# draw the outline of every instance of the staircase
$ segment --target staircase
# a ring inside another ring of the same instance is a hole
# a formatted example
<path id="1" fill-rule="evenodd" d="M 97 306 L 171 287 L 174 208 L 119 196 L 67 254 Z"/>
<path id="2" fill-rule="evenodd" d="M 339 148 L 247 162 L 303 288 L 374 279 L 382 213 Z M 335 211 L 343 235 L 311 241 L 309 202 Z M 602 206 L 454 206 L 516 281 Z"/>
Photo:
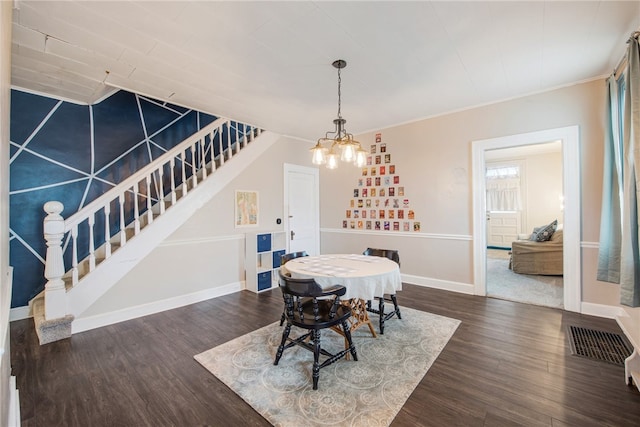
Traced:
<path id="1" fill-rule="evenodd" d="M 64 208 L 61 202 L 51 201 L 43 205 L 47 215 L 44 221 L 44 235 L 47 246 L 45 269 L 45 290 L 31 301 L 35 324 L 41 344 L 69 337 L 73 319 L 82 313 L 132 269 L 159 244 L 185 222 L 194 213 L 221 190 L 249 164 L 267 150 L 276 141 L 277 136 L 258 128 L 223 119 L 218 119 L 182 142 L 65 220 L 60 214 Z"/>

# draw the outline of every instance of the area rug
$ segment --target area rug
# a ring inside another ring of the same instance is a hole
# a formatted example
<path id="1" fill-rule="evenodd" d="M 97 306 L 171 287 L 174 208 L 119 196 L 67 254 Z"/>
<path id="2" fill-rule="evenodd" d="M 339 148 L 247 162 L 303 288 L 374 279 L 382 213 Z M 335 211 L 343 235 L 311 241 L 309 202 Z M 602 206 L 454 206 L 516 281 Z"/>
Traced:
<path id="1" fill-rule="evenodd" d="M 393 318 L 385 322 L 385 333 L 373 339 L 367 328 L 360 328 L 353 335 L 359 361 L 343 359 L 320 370 L 318 390 L 313 391 L 311 382 L 313 354 L 297 345 L 285 351 L 277 367 L 272 364 L 281 339 L 282 329 L 277 322 L 194 356 L 202 365 L 241 397 L 274 426 L 385 426 L 389 425 L 445 346 L 461 321 L 401 306 L 402 320 Z M 344 338 L 331 330 L 322 331 L 322 345 L 332 353 L 344 347 Z M 299 336 L 303 331 L 293 327 L 290 336 Z M 377 315 L 371 315 L 375 325 L 378 319 Z"/>

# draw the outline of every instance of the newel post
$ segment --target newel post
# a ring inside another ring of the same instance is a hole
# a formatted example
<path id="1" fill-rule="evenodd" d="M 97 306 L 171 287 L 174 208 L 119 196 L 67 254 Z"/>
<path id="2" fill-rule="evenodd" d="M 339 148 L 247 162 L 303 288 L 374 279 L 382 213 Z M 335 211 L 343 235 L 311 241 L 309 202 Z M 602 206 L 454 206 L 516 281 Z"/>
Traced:
<path id="1" fill-rule="evenodd" d="M 48 280 L 45 286 L 45 320 L 61 318 L 67 315 L 67 303 L 65 285 L 62 279 L 65 272 L 62 247 L 62 242 L 65 226 L 64 219 L 60 214 L 64 208 L 63 204 L 56 201 L 50 201 L 44 204 L 44 211 L 48 214 L 44 220 L 44 236 L 47 246 L 44 276 Z"/>

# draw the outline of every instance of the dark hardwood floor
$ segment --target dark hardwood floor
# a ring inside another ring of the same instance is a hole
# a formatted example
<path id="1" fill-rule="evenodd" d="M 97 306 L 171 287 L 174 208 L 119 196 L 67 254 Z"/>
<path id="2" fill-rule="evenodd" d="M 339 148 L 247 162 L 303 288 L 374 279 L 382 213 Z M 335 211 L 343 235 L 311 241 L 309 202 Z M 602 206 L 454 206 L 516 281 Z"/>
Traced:
<path id="1" fill-rule="evenodd" d="M 11 323 L 11 354 L 13 373 L 17 378 L 23 426 L 254 426 L 269 425 L 262 417 L 193 359 L 194 355 L 278 320 L 282 312 L 282 300 L 279 289 L 258 295 L 246 291 L 173 310 L 78 334 L 65 341 L 39 346 L 31 319 Z M 624 383 L 624 368 L 571 355 L 565 329 L 570 324 L 620 333 L 615 321 L 495 299 L 471 296 L 408 285 L 397 296 L 401 305 L 458 319 L 463 322 L 394 420 L 393 426 L 506 426 L 511 425 L 570 426 L 640 426 L 640 392 Z"/>

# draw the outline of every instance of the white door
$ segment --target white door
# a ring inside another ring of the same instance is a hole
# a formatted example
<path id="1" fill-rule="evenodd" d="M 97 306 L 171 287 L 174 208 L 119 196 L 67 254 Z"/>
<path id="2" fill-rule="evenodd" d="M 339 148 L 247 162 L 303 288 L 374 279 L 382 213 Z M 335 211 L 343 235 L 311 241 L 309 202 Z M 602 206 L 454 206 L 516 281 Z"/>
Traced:
<path id="1" fill-rule="evenodd" d="M 287 252 L 305 251 L 310 255 L 319 255 L 319 169 L 288 164 L 284 164 L 285 186 L 284 192 L 285 202 L 285 230 L 287 234 Z"/>
<path id="2" fill-rule="evenodd" d="M 493 212 L 487 212 L 487 245 L 493 247 L 510 248 L 513 241 L 517 240 L 517 236 L 521 231 L 521 216 L 519 211 L 499 212 L 495 211 Z"/>

